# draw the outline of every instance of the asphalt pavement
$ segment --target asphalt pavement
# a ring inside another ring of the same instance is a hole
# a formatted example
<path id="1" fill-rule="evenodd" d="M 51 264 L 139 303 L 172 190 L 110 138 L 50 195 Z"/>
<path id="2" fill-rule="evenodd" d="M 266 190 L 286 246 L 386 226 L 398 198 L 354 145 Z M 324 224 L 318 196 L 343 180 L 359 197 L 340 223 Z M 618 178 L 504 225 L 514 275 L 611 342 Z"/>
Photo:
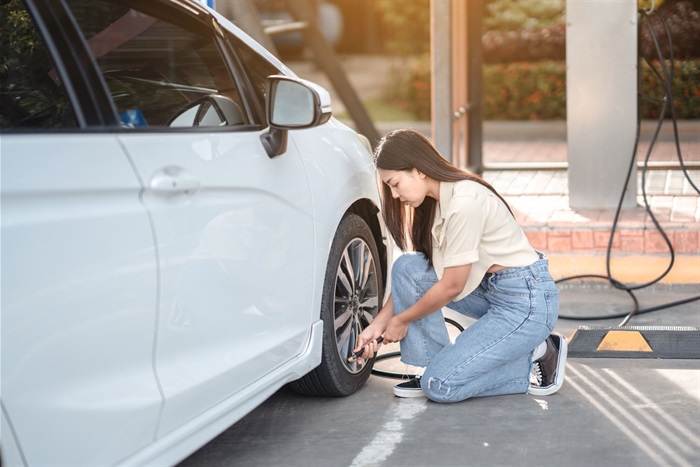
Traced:
<path id="1" fill-rule="evenodd" d="M 392 387 L 398 380 L 373 375 L 359 392 L 347 398 L 318 398 L 301 396 L 284 387 L 257 409 L 181 463 L 180 467 L 213 466 L 493 466 L 497 465 L 618 466 L 700 466 L 700 359 L 659 359 L 649 358 L 568 358 L 565 386 L 556 394 L 544 397 L 515 395 L 479 398 L 448 405 L 434 403 L 424 399 L 401 399 L 393 396 Z M 604 285 L 561 285 L 561 314 L 579 317 L 606 314 L 624 314 L 632 308 L 632 301 L 628 295 Z M 700 326 L 700 302 L 695 302 L 637 316 L 629 320 L 629 326 Z M 646 308 L 700 294 L 700 285 L 659 284 L 637 293 L 641 307 Z M 588 321 L 561 319 L 556 329 L 569 337 L 582 325 L 618 326 L 621 318 Z M 387 370 L 411 372 L 403 364 L 389 360 L 381 363 Z"/>

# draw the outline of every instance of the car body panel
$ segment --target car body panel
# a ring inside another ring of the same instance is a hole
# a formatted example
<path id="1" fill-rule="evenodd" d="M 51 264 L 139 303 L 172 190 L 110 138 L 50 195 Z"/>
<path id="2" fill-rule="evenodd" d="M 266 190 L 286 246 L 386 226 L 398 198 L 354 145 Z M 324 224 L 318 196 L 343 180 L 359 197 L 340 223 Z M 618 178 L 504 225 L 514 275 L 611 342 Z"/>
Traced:
<path id="1" fill-rule="evenodd" d="M 311 335 L 303 352 L 273 372 L 252 383 L 239 392 L 159 438 L 146 448 L 123 460 L 120 465 L 136 466 L 143 465 L 173 465 L 182 460 L 196 449 L 209 441 L 253 410 L 288 382 L 300 378 L 320 364 L 321 360 L 323 329 L 323 323 L 319 319 L 311 328 Z"/>
<path id="2" fill-rule="evenodd" d="M 0 449 L 3 464 L 20 460 L 28 465 L 174 465 L 256 407 L 283 385 L 307 374 L 321 363 L 323 332 L 320 310 L 329 251 L 340 220 L 358 202 L 371 206 L 367 215 L 378 215 L 379 204 L 371 156 L 354 131 L 333 119 L 317 128 L 289 131 L 286 152 L 270 159 L 261 143 L 262 125 L 210 129 L 125 128 L 92 126 L 51 132 L 33 131 L 0 134 L 2 213 L 2 438 Z M 288 77 L 297 75 L 230 22 L 213 12 L 221 25 Z M 157 0 L 189 11 L 200 24 L 209 24 L 215 36 L 220 25 L 189 0 Z M 65 61 L 60 68 L 84 66 L 87 57 L 75 57 L 57 47 L 51 57 Z M 259 107 L 250 89 L 243 96 L 250 110 Z M 100 99 L 82 101 L 78 95 L 72 105 L 99 106 Z M 90 109 L 109 120 L 113 109 Z M 109 100 L 106 88 L 89 90 Z M 85 69 L 87 75 L 100 69 L 96 66 Z M 53 0 L 24 0 L 31 4 Z"/>
<path id="3" fill-rule="evenodd" d="M 152 216 L 157 237 L 160 266 L 160 301 L 156 366 L 166 401 L 159 429 L 160 436 L 263 376 L 301 352 L 309 338 L 313 281 L 313 215 L 307 177 L 295 147 L 273 160 L 268 157 L 260 142 L 260 132 L 235 131 L 214 133 L 195 132 L 176 134 L 123 134 L 119 137 L 145 184 L 143 200 Z M 153 188 L 153 180 L 168 169 L 174 180 L 195 180 L 199 187 L 186 191 L 164 192 Z"/>
<path id="4" fill-rule="evenodd" d="M 121 148 L 112 135 L 1 135 L 0 140 L 2 163 L 2 400 L 7 412 L 11 418 L 29 464 L 71 463 L 75 435 L 79 432 L 82 443 L 101 447 L 91 452 L 85 463 L 112 464 L 126 453 L 142 447 L 153 439 L 162 402 L 153 370 L 152 361 L 156 316 L 156 262 L 152 231 L 146 211 L 139 201 L 140 184 Z"/>
<path id="5" fill-rule="evenodd" d="M 2 403 L 0 401 L 0 408 L 2 411 L 2 417 L 0 417 L 0 432 L 2 435 L 2 459 L 3 465 L 16 466 L 22 466 L 26 465 L 21 449 L 17 440 L 12 426 Z"/>
<path id="6" fill-rule="evenodd" d="M 315 226 L 315 234 L 317 238 L 316 270 L 325 273 L 327 258 L 336 229 L 348 209 L 359 200 L 365 200 L 377 209 L 377 219 L 380 219 L 379 208 L 380 204 L 372 158 L 354 131 L 336 119 L 332 118 L 323 128 L 295 131 L 292 138 L 303 159 L 308 175 L 312 193 L 322 193 L 322 196 L 314 196 Z M 314 295 L 319 301 L 314 308 L 320 310 L 320 292 Z M 382 231 L 382 236 L 386 237 L 383 222 L 379 221 Z"/>

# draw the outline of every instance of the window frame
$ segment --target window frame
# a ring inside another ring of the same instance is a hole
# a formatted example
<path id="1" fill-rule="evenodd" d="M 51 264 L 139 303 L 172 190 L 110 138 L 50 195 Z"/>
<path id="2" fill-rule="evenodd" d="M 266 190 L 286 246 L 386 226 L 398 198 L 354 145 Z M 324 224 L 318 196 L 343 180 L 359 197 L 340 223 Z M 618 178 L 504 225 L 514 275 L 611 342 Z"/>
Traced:
<path id="1" fill-rule="evenodd" d="M 242 38 L 237 36 L 232 32 L 227 30 L 223 35 L 223 39 L 229 52 L 235 60 L 236 68 L 243 77 L 245 81 L 248 94 L 248 98 L 257 112 L 263 128 L 267 128 L 270 124 L 267 120 L 266 107 L 266 102 L 260 103 L 254 86 L 252 82 L 245 66 L 244 66 L 241 58 L 237 52 L 235 46 L 229 38 L 229 35 L 233 36 L 246 47 L 248 47 L 251 53 L 275 69 L 275 74 L 284 74 L 282 70 L 276 65 L 268 60 L 257 52 L 245 42 Z"/>
<path id="2" fill-rule="evenodd" d="M 200 28 L 205 30 L 217 49 L 233 83 L 238 87 L 244 112 L 251 123 L 233 126 L 211 127 L 159 127 L 125 128 L 121 125 L 109 88 L 97 61 L 92 55 L 89 45 L 70 8 L 64 0 L 23 0 L 34 24 L 43 41 L 47 52 L 55 64 L 56 70 L 66 90 L 67 97 L 78 123 L 76 127 L 48 130 L 44 128 L 26 128 L 3 130 L 0 134 L 25 133 L 102 132 L 137 133 L 190 132 L 224 132 L 259 131 L 267 127 L 264 109 L 260 109 L 257 98 L 246 72 L 220 24 L 207 10 L 195 4 L 183 4 L 169 0 L 153 0 L 147 3 L 130 0 L 122 0 L 126 4 L 177 26 L 196 31 Z"/>
<path id="3" fill-rule="evenodd" d="M 97 127 L 101 128 L 109 126 L 112 119 L 110 115 L 105 113 L 103 107 L 111 103 L 100 90 L 102 84 L 100 76 L 96 73 L 91 64 L 91 57 L 87 56 L 81 46 L 81 36 L 77 34 L 71 16 L 65 9 L 62 1 L 56 2 L 44 0 L 23 0 L 24 5 L 37 32 L 41 38 L 44 49 L 52 62 L 76 121 L 76 126 L 70 127 L 50 128 L 32 127 L 1 129 L 0 134 L 56 134 L 82 132 Z"/>
<path id="4" fill-rule="evenodd" d="M 229 50 L 224 41 L 224 35 L 215 19 L 209 12 L 198 5 L 182 4 L 167 0 L 156 0 L 147 3 L 134 0 L 122 0 L 125 5 L 181 28 L 189 30 L 197 34 L 203 31 L 215 46 L 230 77 L 239 92 L 243 109 L 248 119 L 254 123 L 232 126 L 210 127 L 165 127 L 161 126 L 147 127 L 125 128 L 121 125 L 108 87 L 105 82 L 103 89 L 113 110 L 115 129 L 120 132 L 136 133 L 153 132 L 159 133 L 168 132 L 227 132 L 250 131 L 259 129 L 260 125 L 256 122 L 255 115 L 251 109 L 251 102 L 247 85 L 241 80 L 242 73 L 231 59 Z M 89 51 L 87 41 L 76 21 L 75 26 L 93 65 L 104 82 L 99 64 Z M 66 4 L 65 8 L 70 9 Z"/>

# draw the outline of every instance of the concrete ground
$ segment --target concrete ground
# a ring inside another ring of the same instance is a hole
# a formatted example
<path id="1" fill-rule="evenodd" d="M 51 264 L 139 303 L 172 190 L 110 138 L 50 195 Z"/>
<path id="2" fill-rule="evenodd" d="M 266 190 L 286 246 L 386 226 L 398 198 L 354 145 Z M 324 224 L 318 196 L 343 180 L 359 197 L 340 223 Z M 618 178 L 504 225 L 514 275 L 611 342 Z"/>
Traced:
<path id="1" fill-rule="evenodd" d="M 553 465 L 562 466 L 697 466 L 700 462 L 697 365 L 687 361 L 643 361 L 630 367 L 625 360 L 571 360 L 567 369 L 569 376 L 564 388 L 556 395 L 538 398 L 526 395 L 504 396 L 473 400 L 451 405 L 441 405 L 422 399 L 398 399 L 391 394 L 392 380 L 374 377 L 354 396 L 342 399 L 309 399 L 284 390 L 279 392 L 258 409 L 181 464 L 185 466 L 424 466 L 508 465 L 529 466 Z"/>
<path id="2" fill-rule="evenodd" d="M 465 465 L 652 466 L 700 466 L 700 360 L 601 358 L 570 358 L 567 363 L 565 384 L 557 394 L 544 397 L 516 395 L 474 399 L 450 405 L 437 404 L 423 399 L 401 399 L 393 396 L 392 387 L 398 380 L 373 375 L 359 392 L 347 398 L 324 398 L 304 397 L 284 388 L 253 412 L 183 462 L 179 467 L 214 466 L 461 466 Z M 562 286 L 561 315 L 587 316 L 628 311 L 631 302 L 626 295 L 602 286 L 585 289 Z M 700 326 L 700 301 L 632 318 L 630 325 L 655 325 Z M 700 286 L 661 286 L 638 294 L 642 306 L 650 306 L 699 294 Z M 556 329 L 568 336 L 581 324 L 617 325 L 619 319 L 588 322 L 561 320 Z M 388 360 L 380 363 L 386 370 L 411 372 L 403 364 Z"/>

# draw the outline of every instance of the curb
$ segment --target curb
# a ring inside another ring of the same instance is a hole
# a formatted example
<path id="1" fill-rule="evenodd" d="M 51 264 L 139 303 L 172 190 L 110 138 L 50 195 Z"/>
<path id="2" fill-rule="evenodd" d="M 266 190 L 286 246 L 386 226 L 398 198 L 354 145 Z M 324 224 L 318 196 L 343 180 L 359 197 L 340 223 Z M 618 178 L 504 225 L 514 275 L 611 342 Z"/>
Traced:
<path id="1" fill-rule="evenodd" d="M 611 274 L 618 282 L 639 284 L 649 282 L 663 273 L 670 263 L 670 256 L 648 256 L 635 255 L 633 256 L 612 256 L 610 264 Z M 545 252 L 549 260 L 550 269 L 552 276 L 556 280 L 566 277 L 588 274 L 607 275 L 605 254 L 576 254 L 570 255 L 550 254 Z M 667 275 L 658 282 L 668 284 L 688 284 L 695 285 L 700 284 L 700 256 L 694 255 L 676 255 L 673 266 Z"/>

